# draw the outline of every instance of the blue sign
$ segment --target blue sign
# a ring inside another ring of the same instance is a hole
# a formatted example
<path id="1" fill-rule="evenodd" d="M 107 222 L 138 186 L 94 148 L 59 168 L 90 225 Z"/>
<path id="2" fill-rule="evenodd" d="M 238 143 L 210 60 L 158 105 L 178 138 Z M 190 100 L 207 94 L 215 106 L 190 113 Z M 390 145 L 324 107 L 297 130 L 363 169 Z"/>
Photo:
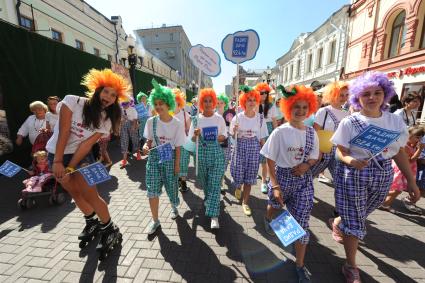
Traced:
<path id="1" fill-rule="evenodd" d="M 143 118 L 148 116 L 148 108 L 142 103 L 138 103 L 140 104 L 135 105 L 135 108 L 138 114 L 138 119 Z"/>
<path id="2" fill-rule="evenodd" d="M 86 181 L 89 186 L 93 186 L 111 179 L 111 177 L 103 164 L 99 162 L 98 162 L 82 168 L 77 169 L 82 175 Z"/>
<path id="3" fill-rule="evenodd" d="M 159 163 L 162 163 L 167 161 L 171 161 L 173 158 L 173 151 L 172 147 L 170 143 L 166 143 L 156 147 L 157 150 L 159 155 Z"/>
<path id="4" fill-rule="evenodd" d="M 202 132 L 203 138 L 205 141 L 215 141 L 217 140 L 218 132 L 218 127 L 216 126 L 211 126 L 213 127 L 208 127 L 202 128 Z"/>
<path id="5" fill-rule="evenodd" d="M 284 210 L 282 214 L 281 214 L 276 218 L 269 224 L 281 242 L 286 247 L 297 240 L 304 236 L 307 233 L 303 229 L 288 211 Z"/>
<path id="6" fill-rule="evenodd" d="M 245 58 L 247 55 L 248 44 L 249 38 L 248 36 L 234 36 L 233 39 L 232 51 L 233 57 L 236 57 Z"/>
<path id="7" fill-rule="evenodd" d="M 381 128 L 374 125 L 370 125 L 350 141 L 350 144 L 370 151 L 374 156 L 380 153 L 397 139 L 399 138 L 400 132 L 393 131 Z"/>
<path id="8" fill-rule="evenodd" d="M 14 163 L 10 161 L 6 160 L 0 168 L 0 174 L 4 175 L 8 177 L 12 177 L 18 173 L 22 168 Z"/>

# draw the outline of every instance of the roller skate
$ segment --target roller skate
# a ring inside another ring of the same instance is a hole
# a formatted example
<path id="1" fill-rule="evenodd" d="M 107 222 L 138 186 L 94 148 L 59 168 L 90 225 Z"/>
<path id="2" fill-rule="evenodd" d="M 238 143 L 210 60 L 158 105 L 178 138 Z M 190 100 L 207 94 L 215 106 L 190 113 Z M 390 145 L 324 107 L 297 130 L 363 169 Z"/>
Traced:
<path id="1" fill-rule="evenodd" d="M 80 241 L 79 246 L 81 249 L 83 248 L 91 241 L 95 238 L 100 227 L 100 224 L 97 218 L 86 219 L 86 225 L 83 230 L 78 237 Z"/>
<path id="2" fill-rule="evenodd" d="M 111 222 L 111 223 L 106 226 L 106 227 L 99 230 L 99 232 L 101 236 L 100 240 L 96 248 L 99 254 L 99 260 L 102 261 L 106 259 L 111 251 L 118 245 L 122 244 L 122 235 L 119 231 L 119 229 L 115 224 Z"/>

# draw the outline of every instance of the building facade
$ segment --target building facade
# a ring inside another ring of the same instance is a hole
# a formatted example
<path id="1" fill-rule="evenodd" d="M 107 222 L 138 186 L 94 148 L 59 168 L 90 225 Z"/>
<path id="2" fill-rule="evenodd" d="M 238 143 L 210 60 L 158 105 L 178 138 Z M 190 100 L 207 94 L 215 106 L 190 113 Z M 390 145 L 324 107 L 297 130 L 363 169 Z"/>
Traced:
<path id="1" fill-rule="evenodd" d="M 161 27 L 155 28 L 138 29 L 134 31 L 137 37 L 137 40 L 142 43 L 144 48 L 156 57 L 163 61 L 169 66 L 178 71 L 179 83 L 182 87 L 187 88 L 193 83 L 192 82 L 198 83 L 198 69 L 194 66 L 189 57 L 189 51 L 192 46 L 182 26 L 170 26 L 162 25 Z M 210 77 L 203 75 L 202 74 L 201 87 L 212 87 L 212 81 Z"/>
<path id="2" fill-rule="evenodd" d="M 289 51 L 276 60 L 276 79 L 276 83 L 284 85 L 295 84 L 300 84 L 309 85 L 315 81 L 332 81 L 340 79 L 341 70 L 345 64 L 344 60 L 347 40 L 348 14 L 349 5 L 346 5 L 334 13 L 319 27 L 315 31 L 307 33 L 302 33 L 299 37 L 295 39 Z"/>

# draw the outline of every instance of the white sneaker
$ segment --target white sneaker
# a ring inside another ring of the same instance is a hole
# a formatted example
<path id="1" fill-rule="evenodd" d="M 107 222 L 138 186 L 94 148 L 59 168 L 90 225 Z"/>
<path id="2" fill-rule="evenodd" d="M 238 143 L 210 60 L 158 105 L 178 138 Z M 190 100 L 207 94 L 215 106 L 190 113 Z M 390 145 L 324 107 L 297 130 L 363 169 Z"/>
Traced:
<path id="1" fill-rule="evenodd" d="M 213 217 L 212 219 L 211 217 L 211 229 L 218 229 L 220 228 L 218 219 L 217 217 Z"/>

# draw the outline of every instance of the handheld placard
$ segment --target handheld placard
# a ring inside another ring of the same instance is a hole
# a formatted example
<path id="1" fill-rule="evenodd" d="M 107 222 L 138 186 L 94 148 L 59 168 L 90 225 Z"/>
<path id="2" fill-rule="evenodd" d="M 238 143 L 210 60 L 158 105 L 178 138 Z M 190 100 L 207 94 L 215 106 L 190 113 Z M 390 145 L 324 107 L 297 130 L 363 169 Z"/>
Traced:
<path id="1" fill-rule="evenodd" d="M 19 172 L 22 170 L 27 171 L 25 172 L 29 173 L 29 171 L 12 162 L 8 160 L 6 160 L 0 167 L 0 174 L 1 174 L 10 178 L 14 176 Z"/>
<path id="2" fill-rule="evenodd" d="M 285 247 L 286 247 L 302 237 L 307 234 L 304 230 L 290 213 L 285 209 L 279 216 L 269 223 L 270 227 L 272 228 L 276 235 Z"/>
<path id="3" fill-rule="evenodd" d="M 76 171 L 79 171 L 89 186 L 93 186 L 111 179 L 111 177 L 103 164 L 99 162 L 97 162 L 92 164 L 85 167 L 80 168 Z"/>

